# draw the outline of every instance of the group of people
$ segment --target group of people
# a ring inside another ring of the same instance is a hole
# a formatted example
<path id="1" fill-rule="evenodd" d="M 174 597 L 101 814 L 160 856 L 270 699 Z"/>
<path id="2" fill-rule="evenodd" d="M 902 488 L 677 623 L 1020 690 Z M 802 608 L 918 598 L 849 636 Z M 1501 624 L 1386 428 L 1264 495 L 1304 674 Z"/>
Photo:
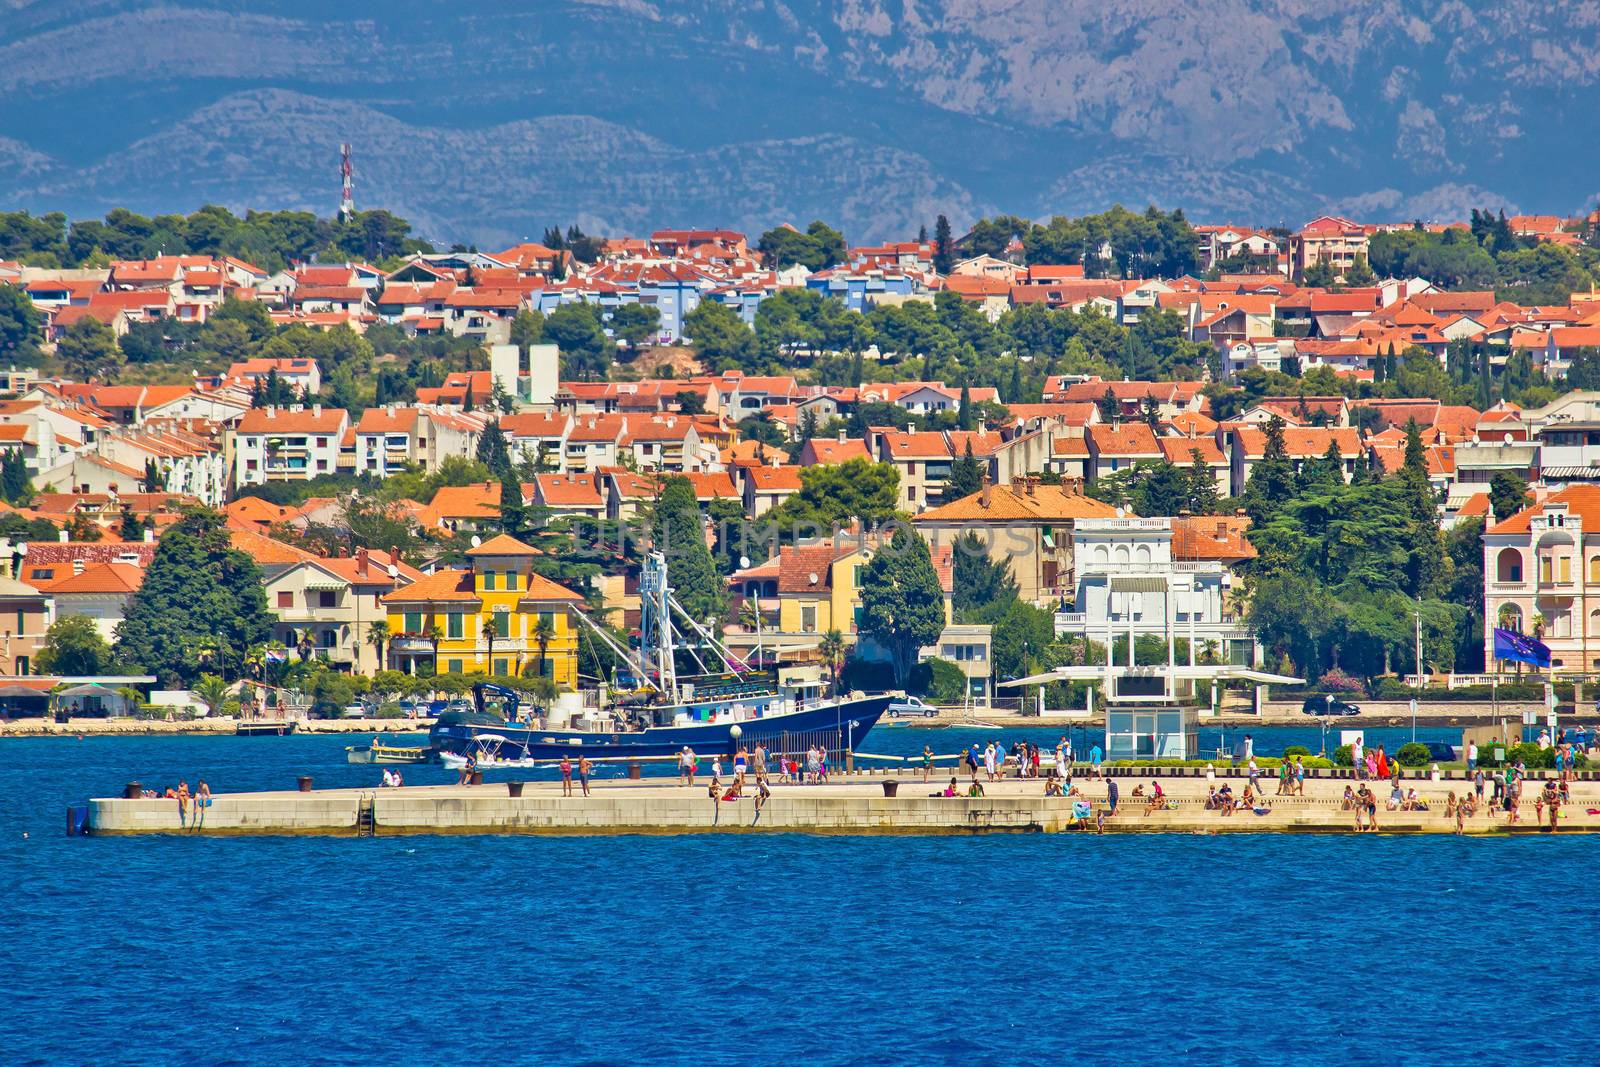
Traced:
<path id="1" fill-rule="evenodd" d="M 961 753 L 961 770 L 975 779 L 981 767 L 987 781 L 994 782 L 1003 779 L 1009 766 L 1014 777 L 1021 779 L 1040 778 L 1044 773 L 1044 759 L 1050 753 L 1033 742 L 1017 741 L 1008 748 L 996 739 L 981 747 L 975 742 Z M 1064 780 L 1070 780 L 1075 757 L 1070 739 L 1062 735 L 1054 749 L 1054 772 Z M 1088 753 L 1089 777 L 1094 778 L 1102 777 L 1103 752 L 1097 743 Z M 930 779 L 934 756 L 930 748 L 925 745 L 923 755 L 924 783 Z"/>
<path id="2" fill-rule="evenodd" d="M 753 750 L 740 746 L 733 756 L 732 772 L 737 779 L 752 774 L 763 780 L 775 769 L 779 783 L 822 784 L 828 781 L 830 771 L 828 749 L 822 745 L 812 745 L 803 753 L 769 753 L 763 745 L 757 744 Z M 677 762 L 680 784 L 693 787 L 698 774 L 699 757 L 687 744 L 678 755 Z M 723 776 L 722 756 L 718 755 L 712 757 L 710 769 L 712 777 L 720 780 Z"/>
<path id="3" fill-rule="evenodd" d="M 404 782 L 401 773 L 398 769 L 389 769 L 385 768 L 382 776 L 381 787 L 397 788 L 403 786 Z"/>
<path id="4" fill-rule="evenodd" d="M 168 786 L 159 794 L 154 790 L 141 790 L 141 797 L 147 799 L 168 799 L 177 801 L 180 828 L 197 829 L 203 824 L 205 811 L 212 805 L 212 795 L 207 781 L 200 779 L 192 793 L 186 779 L 181 781 L 177 787 Z"/>
<path id="5" fill-rule="evenodd" d="M 1230 784 L 1224 782 L 1219 789 L 1214 783 L 1208 786 L 1208 794 L 1204 802 L 1204 809 L 1218 812 L 1223 816 L 1231 816 L 1237 811 L 1256 811 L 1260 814 L 1265 814 L 1269 809 L 1260 804 L 1261 796 L 1257 783 L 1252 778 L 1237 797 L 1233 792 Z"/>

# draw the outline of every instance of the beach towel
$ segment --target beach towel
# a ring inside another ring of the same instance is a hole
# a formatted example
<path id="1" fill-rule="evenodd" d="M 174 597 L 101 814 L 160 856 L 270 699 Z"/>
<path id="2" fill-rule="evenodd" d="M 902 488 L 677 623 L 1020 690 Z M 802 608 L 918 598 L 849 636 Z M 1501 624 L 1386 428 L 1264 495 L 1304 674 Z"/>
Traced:
<path id="1" fill-rule="evenodd" d="M 1072 805 L 1073 819 L 1087 819 L 1091 817 L 1092 813 L 1092 807 L 1089 801 L 1074 800 Z"/>
<path id="2" fill-rule="evenodd" d="M 1252 809 L 1254 813 L 1259 816 L 1264 816 L 1270 813 L 1271 809 L 1264 807 L 1256 807 Z"/>

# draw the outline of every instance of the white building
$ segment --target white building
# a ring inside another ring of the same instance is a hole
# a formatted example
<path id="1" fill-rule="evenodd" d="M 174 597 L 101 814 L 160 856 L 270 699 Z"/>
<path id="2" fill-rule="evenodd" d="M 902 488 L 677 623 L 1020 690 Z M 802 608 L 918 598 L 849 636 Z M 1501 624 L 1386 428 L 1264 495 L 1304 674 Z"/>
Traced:
<path id="1" fill-rule="evenodd" d="M 1174 519 L 1129 517 L 1078 519 L 1072 530 L 1073 556 L 1076 562 L 1075 611 L 1056 613 L 1057 635 L 1085 635 L 1091 640 L 1109 646 L 1124 635 L 1169 637 L 1189 641 L 1189 663 L 1214 656 L 1219 662 L 1253 666 L 1258 660 L 1255 636 L 1233 613 L 1233 577 L 1227 565 L 1218 559 L 1174 560 L 1173 555 Z"/>
<path id="2" fill-rule="evenodd" d="M 243 416 L 231 434 L 234 486 L 261 484 L 271 481 L 304 481 L 337 471 L 342 439 L 349 427 L 347 411 L 315 405 L 293 405 L 287 408 L 269 407 L 252 409 Z"/>

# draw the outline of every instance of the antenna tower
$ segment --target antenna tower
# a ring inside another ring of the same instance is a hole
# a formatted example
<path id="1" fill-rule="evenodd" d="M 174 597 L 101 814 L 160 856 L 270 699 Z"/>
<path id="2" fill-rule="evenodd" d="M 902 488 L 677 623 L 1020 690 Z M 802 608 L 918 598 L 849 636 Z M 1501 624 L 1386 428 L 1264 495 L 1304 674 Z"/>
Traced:
<path id="1" fill-rule="evenodd" d="M 351 154 L 351 146 L 348 142 L 340 145 L 341 157 L 341 175 L 342 183 L 341 200 L 339 210 L 339 217 L 341 221 L 347 221 L 354 215 L 353 188 Z"/>

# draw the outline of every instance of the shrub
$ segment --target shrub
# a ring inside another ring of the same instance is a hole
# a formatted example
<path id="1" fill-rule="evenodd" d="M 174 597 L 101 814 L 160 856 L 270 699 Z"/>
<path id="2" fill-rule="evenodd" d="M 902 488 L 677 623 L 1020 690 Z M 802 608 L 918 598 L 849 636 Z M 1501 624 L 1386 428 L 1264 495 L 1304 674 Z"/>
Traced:
<path id="1" fill-rule="evenodd" d="M 1425 766 L 1431 761 L 1431 756 L 1427 746 L 1416 742 L 1411 742 L 1401 746 L 1395 757 L 1400 764 L 1407 767 L 1420 767 Z"/>
<path id="2" fill-rule="evenodd" d="M 1522 742 L 1507 749 L 1507 760 L 1512 763 L 1521 762 L 1531 769 L 1546 768 L 1552 767 L 1554 763 L 1554 749 L 1542 749 L 1534 742 Z"/>
<path id="3" fill-rule="evenodd" d="M 376 710 L 375 717 L 379 719 L 398 719 L 407 717 L 405 712 L 401 709 L 397 703 L 391 701 L 383 704 Z"/>
<path id="4" fill-rule="evenodd" d="M 1344 767 L 1349 767 L 1353 765 L 1352 748 L 1349 744 L 1337 746 L 1334 755 L 1334 761 L 1337 766 Z"/>
<path id="5" fill-rule="evenodd" d="M 1340 668 L 1334 667 L 1325 672 L 1318 680 L 1317 687 L 1324 692 L 1337 693 L 1355 692 L 1362 689 L 1362 684 L 1359 679 Z"/>
<path id="6" fill-rule="evenodd" d="M 1292 758 L 1296 756 L 1305 757 L 1310 757 L 1311 753 L 1308 747 L 1297 745 L 1293 745 L 1285 748 L 1283 755 L 1287 758 Z"/>
<path id="7" fill-rule="evenodd" d="M 908 690 L 927 699 L 934 704 L 949 705 L 963 703 L 966 686 L 966 676 L 955 663 L 936 657 L 932 657 L 913 668 L 908 684 Z"/>

